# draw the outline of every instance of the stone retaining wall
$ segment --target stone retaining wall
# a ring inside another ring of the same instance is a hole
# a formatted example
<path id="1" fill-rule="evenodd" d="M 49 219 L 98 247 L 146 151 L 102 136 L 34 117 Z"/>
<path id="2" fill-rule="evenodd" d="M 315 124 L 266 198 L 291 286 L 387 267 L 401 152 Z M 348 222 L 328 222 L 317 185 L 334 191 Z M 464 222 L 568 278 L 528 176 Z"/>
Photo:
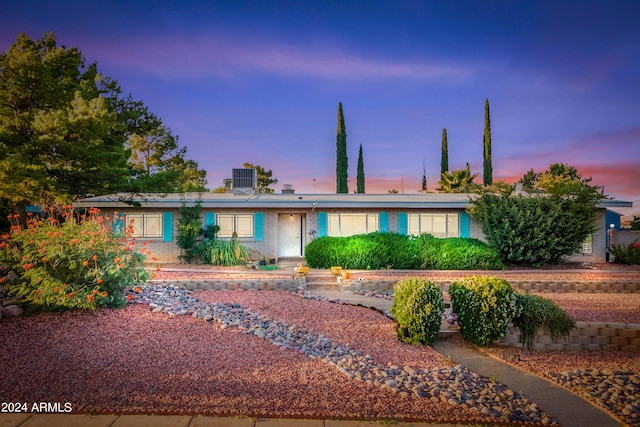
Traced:
<path id="1" fill-rule="evenodd" d="M 208 280 L 204 279 L 198 280 L 173 280 L 169 281 L 161 280 L 150 280 L 149 283 L 156 284 L 173 284 L 185 287 L 190 290 L 202 289 L 207 290 L 222 290 L 227 289 L 232 290 L 243 289 L 266 290 L 295 290 L 300 286 L 304 287 L 305 283 L 304 278 L 300 279 L 290 278 L 271 279 L 267 278 L 250 279 L 240 280 L 236 279 L 224 280 Z"/>
<path id="2" fill-rule="evenodd" d="M 574 282 L 550 281 L 510 281 L 512 288 L 516 290 L 520 290 L 526 293 L 531 292 L 598 292 L 621 293 L 640 293 L 640 281 L 632 280 L 624 280 L 620 281 Z M 342 289 L 365 290 L 392 290 L 397 281 L 381 280 L 365 280 L 361 281 L 353 280 L 342 282 Z M 453 281 L 437 281 L 433 281 L 439 284 L 442 290 L 445 292 Z"/>
<path id="3" fill-rule="evenodd" d="M 640 324 L 593 322 L 576 321 L 576 328 L 570 332 L 569 337 L 561 337 L 554 342 L 548 332 L 541 328 L 538 332 L 533 349 L 537 350 L 576 351 L 588 350 L 593 351 L 603 350 L 608 351 L 619 351 L 640 353 Z M 506 336 L 495 344 L 521 347 L 519 330 L 512 326 Z"/>

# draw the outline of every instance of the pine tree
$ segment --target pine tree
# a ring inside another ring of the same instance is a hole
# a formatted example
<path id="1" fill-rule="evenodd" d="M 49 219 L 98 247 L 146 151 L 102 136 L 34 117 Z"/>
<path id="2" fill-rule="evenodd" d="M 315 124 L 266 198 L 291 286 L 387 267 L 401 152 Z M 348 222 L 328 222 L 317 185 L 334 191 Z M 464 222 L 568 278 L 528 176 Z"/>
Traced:
<path id="1" fill-rule="evenodd" d="M 348 193 L 348 163 L 346 139 L 347 139 L 346 130 L 342 106 L 341 102 L 339 102 L 338 111 L 338 119 L 336 143 L 337 151 L 336 176 L 336 193 Z"/>
<path id="2" fill-rule="evenodd" d="M 362 144 L 360 144 L 359 150 L 359 154 L 357 166 L 357 193 L 365 194 L 365 181 L 364 168 L 362 148 Z"/>
<path id="3" fill-rule="evenodd" d="M 483 182 L 484 186 L 488 186 L 492 185 L 492 169 L 491 146 L 491 141 L 490 118 L 490 111 L 488 99 L 486 99 L 485 104 L 485 112 L 484 135 L 484 143 Z"/>
<path id="4" fill-rule="evenodd" d="M 447 135 L 447 131 L 445 127 L 442 132 L 442 137 L 441 160 L 441 175 L 445 173 L 449 170 L 448 161 L 448 150 Z"/>

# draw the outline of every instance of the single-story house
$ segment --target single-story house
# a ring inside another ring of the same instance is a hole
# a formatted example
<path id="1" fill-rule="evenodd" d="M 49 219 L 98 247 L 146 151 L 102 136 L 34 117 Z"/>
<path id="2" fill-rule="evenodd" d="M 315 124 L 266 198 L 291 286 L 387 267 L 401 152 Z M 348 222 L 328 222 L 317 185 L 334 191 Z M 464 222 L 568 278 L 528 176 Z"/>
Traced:
<path id="1" fill-rule="evenodd" d="M 128 194 L 116 194 L 82 199 L 74 203 L 76 208 L 90 207 L 99 208 L 104 215 L 113 216 L 116 211 L 121 220 L 116 222 L 115 227 L 122 227 L 122 221 L 134 228 L 134 237 L 148 241 L 147 246 L 158 262 L 176 262 L 181 251 L 176 242 L 180 206 L 192 206 L 197 200 L 201 201 L 201 218 L 203 226 L 216 224 L 220 227 L 218 238 L 231 238 L 233 234 L 249 248 L 267 258 L 304 257 L 304 248 L 312 239 L 322 236 L 346 236 L 377 231 L 410 234 L 430 233 L 436 237 L 484 238 L 480 225 L 465 211 L 469 204 L 470 194 L 296 194 L 290 190 L 281 194 L 230 193 L 152 194 L 134 197 Z M 573 261 L 603 262 L 607 259 L 610 229 L 620 230 L 620 215 L 609 208 L 630 207 L 633 203 L 608 199 L 599 203 L 597 229 L 583 245 L 581 252 L 572 257 Z"/>

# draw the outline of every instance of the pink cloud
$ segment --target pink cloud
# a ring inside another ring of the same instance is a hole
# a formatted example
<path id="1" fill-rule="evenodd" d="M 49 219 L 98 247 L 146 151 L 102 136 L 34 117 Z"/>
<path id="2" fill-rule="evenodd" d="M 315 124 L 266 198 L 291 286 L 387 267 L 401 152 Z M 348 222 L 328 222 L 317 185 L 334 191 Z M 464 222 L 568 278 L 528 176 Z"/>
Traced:
<path id="1" fill-rule="evenodd" d="M 163 78 L 174 79 L 208 77 L 229 78 L 240 72 L 258 72 L 291 77 L 302 76 L 328 79 L 385 78 L 418 78 L 423 79 L 452 78 L 462 78 L 470 74 L 470 70 L 457 65 L 434 62 L 416 61 L 397 61 L 360 57 L 351 52 L 328 46 L 311 49 L 259 40 L 242 40 L 221 36 L 208 35 L 187 38 L 185 37 L 129 39 L 125 42 L 111 41 L 110 47 L 96 46 L 92 50 L 99 51 L 95 54 L 104 61 L 124 67 L 131 68 Z"/>

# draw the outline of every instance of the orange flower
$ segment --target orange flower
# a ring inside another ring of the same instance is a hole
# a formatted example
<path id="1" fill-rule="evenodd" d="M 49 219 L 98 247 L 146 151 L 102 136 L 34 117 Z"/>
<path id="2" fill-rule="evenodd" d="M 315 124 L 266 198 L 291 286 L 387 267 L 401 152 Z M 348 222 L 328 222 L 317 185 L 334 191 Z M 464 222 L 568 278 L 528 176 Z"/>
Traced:
<path id="1" fill-rule="evenodd" d="M 96 261 L 97 259 L 97 255 L 93 255 L 91 258 L 91 260 Z"/>
<path id="2" fill-rule="evenodd" d="M 118 258 L 113 258 L 115 259 L 113 260 L 115 264 L 116 262 L 116 264 L 120 262 L 120 259 Z"/>
<path id="3" fill-rule="evenodd" d="M 98 292 L 97 288 L 96 290 L 95 288 L 93 291 L 92 289 L 92 294 L 97 294 Z"/>
<path id="4" fill-rule="evenodd" d="M 97 282 L 99 284 L 103 283 L 103 279 L 98 279 Z"/>
<path id="5" fill-rule="evenodd" d="M 87 295 L 87 297 L 88 301 L 93 302 L 94 302 L 95 299 L 93 295 L 91 294 Z"/>
<path id="6" fill-rule="evenodd" d="M 161 271 L 161 269 L 158 265 L 158 267 L 156 267 L 156 271 Z"/>
<path id="7" fill-rule="evenodd" d="M 24 270 L 28 270 L 32 268 L 33 266 L 33 265 L 29 263 L 26 263 L 22 266 Z"/>
<path id="8" fill-rule="evenodd" d="M 154 261 L 158 261 L 158 258 L 156 257 L 152 257 L 153 262 Z"/>
<path id="9" fill-rule="evenodd" d="M 72 293 L 70 293 L 66 296 L 68 296 L 68 298 L 73 298 L 74 294 Z"/>
<path id="10" fill-rule="evenodd" d="M 50 260 L 49 259 L 48 257 L 44 257 L 40 260 L 42 260 L 42 262 L 46 262 Z"/>
<path id="11" fill-rule="evenodd" d="M 128 303 L 131 303 L 132 298 L 133 300 L 133 295 L 128 295 L 127 300 Z"/>
<path id="12" fill-rule="evenodd" d="M 101 292 L 100 295 L 104 298 L 106 298 L 108 295 L 109 294 L 105 291 Z"/>
<path id="13" fill-rule="evenodd" d="M 140 293 L 141 292 L 141 288 L 140 287 L 137 287 L 133 290 L 137 293 Z"/>
<path id="14" fill-rule="evenodd" d="M 89 263 L 88 261 L 83 261 L 83 266 L 86 267 L 90 264 Z"/>
<path id="15" fill-rule="evenodd" d="M 41 293 L 41 289 L 37 289 L 35 292 L 36 294 L 40 294 Z"/>

